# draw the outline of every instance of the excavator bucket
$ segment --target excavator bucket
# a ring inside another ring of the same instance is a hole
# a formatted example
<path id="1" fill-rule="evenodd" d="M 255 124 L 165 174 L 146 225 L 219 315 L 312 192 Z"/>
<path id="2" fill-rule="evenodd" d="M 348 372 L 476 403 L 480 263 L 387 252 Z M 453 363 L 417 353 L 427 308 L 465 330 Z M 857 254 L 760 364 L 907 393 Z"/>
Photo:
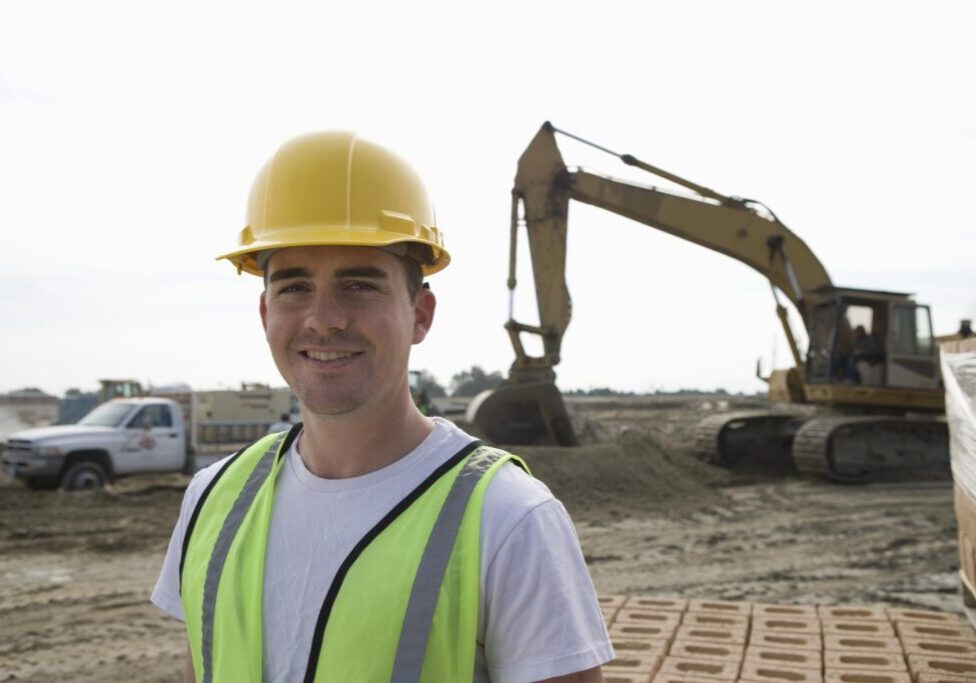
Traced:
<path id="1" fill-rule="evenodd" d="M 495 444 L 518 445 L 545 445 L 574 446 L 578 443 L 560 392 L 554 383 L 546 381 L 536 382 L 506 382 L 491 390 L 484 391 L 474 398 L 468 408 L 467 419 L 475 424 L 485 437 Z"/>

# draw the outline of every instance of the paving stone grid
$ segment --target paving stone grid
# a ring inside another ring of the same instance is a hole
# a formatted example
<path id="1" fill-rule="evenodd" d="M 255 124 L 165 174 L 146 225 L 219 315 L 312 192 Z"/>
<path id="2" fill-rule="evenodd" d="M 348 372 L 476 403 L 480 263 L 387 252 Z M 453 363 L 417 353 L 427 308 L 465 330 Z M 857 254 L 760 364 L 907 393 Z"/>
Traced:
<path id="1" fill-rule="evenodd" d="M 599 599 L 618 658 L 604 666 L 605 683 L 699 683 L 720 681 L 731 683 L 976 683 L 976 632 L 964 616 L 943 612 L 875 606 L 783 605 L 748 602 L 613 595 Z"/>

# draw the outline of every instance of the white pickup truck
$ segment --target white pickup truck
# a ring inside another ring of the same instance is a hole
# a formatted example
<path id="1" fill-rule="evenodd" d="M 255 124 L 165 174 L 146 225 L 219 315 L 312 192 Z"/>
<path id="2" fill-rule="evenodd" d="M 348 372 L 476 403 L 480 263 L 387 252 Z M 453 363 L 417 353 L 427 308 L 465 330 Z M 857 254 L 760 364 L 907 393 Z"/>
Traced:
<path id="1" fill-rule="evenodd" d="M 12 434 L 8 437 L 3 453 L 3 468 L 10 476 L 23 479 L 29 488 L 46 489 L 62 486 L 68 490 L 98 488 L 115 478 L 136 473 L 193 471 L 193 463 L 182 412 L 178 403 L 170 399 L 151 397 L 116 399 L 99 405 L 76 424 L 34 428 Z"/>
<path id="2" fill-rule="evenodd" d="M 175 394 L 170 398 L 158 396 L 118 398 L 102 403 L 75 424 L 35 428 L 9 434 L 3 447 L 2 466 L 8 475 L 22 480 L 31 489 L 51 489 L 62 487 L 67 490 L 99 488 L 119 477 L 142 473 L 181 472 L 190 473 L 266 434 L 269 426 L 290 410 L 291 394 L 287 389 L 252 389 L 238 392 L 224 390 Z"/>

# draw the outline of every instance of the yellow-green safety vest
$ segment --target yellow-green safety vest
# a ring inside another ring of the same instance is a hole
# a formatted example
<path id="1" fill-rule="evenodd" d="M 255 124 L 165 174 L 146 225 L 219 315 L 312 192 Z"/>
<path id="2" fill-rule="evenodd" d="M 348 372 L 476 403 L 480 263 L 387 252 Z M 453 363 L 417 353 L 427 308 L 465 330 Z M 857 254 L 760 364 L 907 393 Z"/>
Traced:
<path id="1" fill-rule="evenodd" d="M 310 654 L 304 681 L 415 682 L 470 681 L 473 675 L 480 590 L 480 522 L 485 490 L 491 478 L 509 459 L 529 471 L 517 456 L 473 442 L 449 459 L 400 502 L 360 540 L 341 565 L 324 598 L 314 633 L 309 634 Z M 262 677 L 262 602 L 264 562 L 276 480 L 292 441 L 302 429 L 300 423 L 287 432 L 268 435 L 231 458 L 206 488 L 196 506 L 186 530 L 180 568 L 180 589 L 194 670 L 199 683 L 260 681 Z"/>

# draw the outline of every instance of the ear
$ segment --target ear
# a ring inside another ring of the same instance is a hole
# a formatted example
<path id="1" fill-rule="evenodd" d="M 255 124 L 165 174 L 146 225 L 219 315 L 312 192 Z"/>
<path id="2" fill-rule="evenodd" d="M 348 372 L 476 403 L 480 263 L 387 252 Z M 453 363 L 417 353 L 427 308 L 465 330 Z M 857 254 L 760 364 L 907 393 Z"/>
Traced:
<path id="1" fill-rule="evenodd" d="M 266 291 L 262 291 L 259 297 L 259 310 L 263 328 L 266 333 L 267 331 L 267 316 Z"/>
<path id="2" fill-rule="evenodd" d="M 413 305 L 414 319 L 414 323 L 412 343 L 417 344 L 424 340 L 431 327 L 433 320 L 436 307 L 436 298 L 431 290 L 425 287 L 420 290 Z"/>

